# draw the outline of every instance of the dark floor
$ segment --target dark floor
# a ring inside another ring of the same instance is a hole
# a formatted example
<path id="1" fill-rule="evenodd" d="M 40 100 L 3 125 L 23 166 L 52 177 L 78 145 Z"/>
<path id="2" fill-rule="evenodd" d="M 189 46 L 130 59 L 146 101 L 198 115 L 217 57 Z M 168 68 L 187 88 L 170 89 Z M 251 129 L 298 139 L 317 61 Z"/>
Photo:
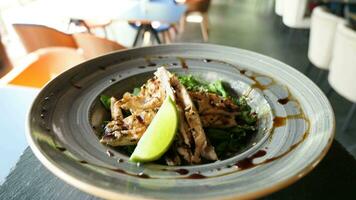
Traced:
<path id="1" fill-rule="evenodd" d="M 309 63 L 307 56 L 309 29 L 291 29 L 283 25 L 281 17 L 277 16 L 274 12 L 274 7 L 273 0 L 220 0 L 214 1 L 209 12 L 210 28 L 209 43 L 213 43 L 241 48 L 264 54 L 282 61 L 304 73 Z M 348 110 L 352 104 L 334 92 L 328 97 L 334 109 L 336 117 L 336 139 L 356 158 L 356 114 L 354 117 L 347 131 L 342 133 L 341 129 Z M 176 42 L 202 42 L 200 28 L 199 24 L 188 23 L 186 27 L 186 31 Z M 318 68 L 313 68 L 308 76 L 315 81 L 319 72 Z M 324 83 L 319 84 L 323 91 L 327 91 L 329 86 L 325 77 Z"/>

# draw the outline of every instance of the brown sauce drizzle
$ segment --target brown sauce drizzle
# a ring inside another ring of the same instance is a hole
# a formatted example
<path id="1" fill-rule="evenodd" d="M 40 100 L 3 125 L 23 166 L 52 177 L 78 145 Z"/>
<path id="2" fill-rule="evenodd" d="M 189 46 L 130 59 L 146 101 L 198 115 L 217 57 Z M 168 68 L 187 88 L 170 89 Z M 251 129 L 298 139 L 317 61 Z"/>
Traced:
<path id="1" fill-rule="evenodd" d="M 66 151 L 66 148 L 62 147 L 56 146 L 56 150 L 57 149 L 62 152 Z"/>
<path id="2" fill-rule="evenodd" d="M 189 173 L 189 170 L 182 168 L 174 170 L 172 169 L 167 169 L 165 168 L 160 170 L 165 171 L 175 172 L 181 175 L 185 175 Z"/>
<path id="3" fill-rule="evenodd" d="M 304 114 L 305 113 L 298 113 L 300 114 L 288 115 L 287 118 L 290 119 L 301 119 L 305 120 L 308 125 L 309 125 L 310 122 L 309 121 Z"/>
<path id="4" fill-rule="evenodd" d="M 194 173 L 190 175 L 184 178 L 188 179 L 202 179 L 207 178 L 207 177 L 198 173 Z"/>
<path id="5" fill-rule="evenodd" d="M 77 89 L 82 89 L 82 86 L 80 86 L 74 83 L 70 82 L 71 85 Z"/>
<path id="6" fill-rule="evenodd" d="M 103 167 L 100 168 L 105 168 L 111 170 L 111 171 L 127 175 L 134 177 L 142 178 L 146 179 L 151 177 L 150 176 L 142 172 L 141 172 L 137 174 L 132 174 L 128 173 L 122 169 L 116 168 L 118 169 L 114 169 Z"/>
<path id="7" fill-rule="evenodd" d="M 247 71 L 243 69 L 241 70 L 240 71 L 241 74 L 245 74 L 246 72 Z"/>
<path id="8" fill-rule="evenodd" d="M 176 172 L 181 175 L 185 175 L 189 173 L 189 170 L 181 168 L 182 169 L 173 170 Z"/>
<path id="9" fill-rule="evenodd" d="M 144 57 L 144 58 L 147 64 L 147 66 L 152 67 L 158 66 L 157 65 L 157 64 L 151 61 L 151 58 L 147 56 Z"/>
<path id="10" fill-rule="evenodd" d="M 280 127 L 285 125 L 286 123 L 287 118 L 285 117 L 275 117 L 273 120 L 273 126 L 276 127 Z"/>
<path id="11" fill-rule="evenodd" d="M 290 152 L 294 150 L 298 145 L 304 141 L 307 136 L 309 132 L 310 131 L 306 131 L 304 134 L 302 139 L 296 143 L 291 146 L 288 150 L 281 154 L 277 156 L 270 158 L 269 158 L 264 161 L 260 163 L 255 164 L 251 162 L 251 163 L 246 164 L 248 162 L 244 163 L 246 165 L 243 165 L 241 166 L 250 168 L 271 162 L 281 158 L 288 154 Z M 241 168 L 242 170 L 244 169 L 248 169 L 246 168 Z"/>
<path id="12" fill-rule="evenodd" d="M 120 173 L 127 174 L 124 170 L 120 169 L 109 169 L 112 171 Z"/>
<path id="13" fill-rule="evenodd" d="M 188 69 L 188 66 L 185 59 L 181 57 L 178 57 L 179 60 L 182 68 L 184 69 Z"/>
<path id="14" fill-rule="evenodd" d="M 305 140 L 309 133 L 309 128 L 311 127 L 308 127 L 308 129 L 304 134 L 302 139 L 296 143 L 291 146 L 287 151 L 277 156 L 270 158 L 259 164 L 259 165 L 262 164 L 271 162 L 280 158 L 281 158 L 286 155 L 293 150 L 301 143 Z"/>
<path id="15" fill-rule="evenodd" d="M 146 174 L 142 172 L 138 174 L 137 173 L 137 177 L 144 178 L 149 178 L 151 177 Z"/>
<path id="16" fill-rule="evenodd" d="M 254 154 L 250 157 L 248 157 L 239 161 L 235 164 L 240 170 L 241 168 L 241 170 L 250 168 L 254 166 L 253 161 L 253 159 L 265 156 L 267 152 L 264 150 L 260 150 Z"/>
<path id="17" fill-rule="evenodd" d="M 73 84 L 74 87 L 78 89 L 81 89 L 83 87 L 78 85 Z"/>
<path id="18" fill-rule="evenodd" d="M 263 90 L 267 89 L 272 85 L 274 84 L 274 80 L 272 78 L 272 82 L 268 84 L 264 85 L 260 83 L 257 79 L 257 76 L 251 76 L 253 77 L 249 77 L 256 82 L 250 86 L 252 87 L 250 88 L 257 88 L 261 90 Z"/>
<path id="19" fill-rule="evenodd" d="M 296 102 L 297 102 L 295 99 L 294 100 L 292 96 L 291 98 L 291 93 L 288 88 L 286 88 L 288 95 L 287 97 L 278 99 L 278 103 L 282 104 L 280 105 L 285 105 L 286 104 L 290 101 L 292 100 Z"/>
<path id="20" fill-rule="evenodd" d="M 287 98 L 279 99 L 278 102 L 283 105 L 287 104 L 290 100 L 289 97 L 285 97 Z"/>

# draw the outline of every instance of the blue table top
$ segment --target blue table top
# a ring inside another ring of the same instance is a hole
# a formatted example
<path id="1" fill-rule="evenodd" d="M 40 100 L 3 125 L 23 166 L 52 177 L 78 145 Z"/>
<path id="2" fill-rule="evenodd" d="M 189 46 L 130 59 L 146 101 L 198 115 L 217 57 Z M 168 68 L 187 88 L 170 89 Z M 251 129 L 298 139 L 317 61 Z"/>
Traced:
<path id="1" fill-rule="evenodd" d="M 18 160 L 20 156 L 27 147 L 27 143 L 25 137 L 25 123 L 27 116 L 27 112 L 32 102 L 39 91 L 38 89 L 34 89 L 30 88 L 13 86 L 0 86 L 0 124 L 1 132 L 0 134 L 2 138 L 0 141 L 0 183 L 4 181 L 5 177 L 9 174 L 11 168 L 15 165 Z"/>
<path id="2" fill-rule="evenodd" d="M 176 4 L 171 0 L 161 0 L 149 1 L 140 1 L 129 9 L 118 14 L 117 19 L 131 21 L 156 21 L 168 23 L 173 23 L 178 22 L 183 14 L 187 9 L 185 5 Z"/>
<path id="3" fill-rule="evenodd" d="M 186 10 L 186 5 L 173 3 L 173 0 L 156 0 L 152 1 L 146 0 L 102 0 L 98 1 L 76 0 L 75 1 L 71 0 L 51 1 L 47 0 L 36 0 L 23 7 L 16 8 L 6 13 L 6 17 L 10 18 L 14 21 L 18 21 L 30 23 L 35 23 L 36 21 L 41 21 L 49 19 L 58 19 L 62 20 L 71 18 L 86 19 L 107 19 L 127 21 L 143 21 L 147 22 L 158 21 L 162 23 L 177 23 Z"/>

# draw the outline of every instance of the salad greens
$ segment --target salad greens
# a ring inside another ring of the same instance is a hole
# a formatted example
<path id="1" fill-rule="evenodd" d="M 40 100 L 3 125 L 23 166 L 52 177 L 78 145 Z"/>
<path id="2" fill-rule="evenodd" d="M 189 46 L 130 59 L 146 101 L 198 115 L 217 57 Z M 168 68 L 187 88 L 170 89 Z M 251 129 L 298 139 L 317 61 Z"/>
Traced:
<path id="1" fill-rule="evenodd" d="M 208 92 L 215 93 L 225 98 L 229 96 L 223 86 L 222 82 L 219 80 L 217 80 L 211 83 L 207 83 L 199 79 L 192 75 L 188 75 L 184 76 L 178 76 L 179 80 L 187 89 L 187 90 L 196 91 Z"/>

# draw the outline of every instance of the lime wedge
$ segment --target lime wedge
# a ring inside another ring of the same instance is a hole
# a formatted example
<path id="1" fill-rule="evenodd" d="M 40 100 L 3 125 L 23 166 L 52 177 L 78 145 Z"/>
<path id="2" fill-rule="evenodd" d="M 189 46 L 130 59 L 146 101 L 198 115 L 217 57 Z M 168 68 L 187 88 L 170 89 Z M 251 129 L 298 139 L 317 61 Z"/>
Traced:
<path id="1" fill-rule="evenodd" d="M 153 161 L 158 159 L 167 151 L 171 144 L 174 139 L 176 132 L 178 124 L 178 115 L 176 106 L 174 101 L 168 96 L 164 101 L 160 108 L 145 132 L 139 141 L 135 149 L 130 158 L 131 161 L 138 162 L 146 162 Z"/>

